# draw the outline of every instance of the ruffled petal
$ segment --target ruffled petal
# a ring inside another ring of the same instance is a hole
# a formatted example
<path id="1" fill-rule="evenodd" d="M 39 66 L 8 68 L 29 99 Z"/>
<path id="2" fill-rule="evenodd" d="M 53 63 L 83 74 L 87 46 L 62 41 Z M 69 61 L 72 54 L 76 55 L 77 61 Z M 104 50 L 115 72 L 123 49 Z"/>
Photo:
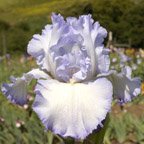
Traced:
<path id="1" fill-rule="evenodd" d="M 107 32 L 106 29 L 100 26 L 99 22 L 95 22 L 93 26 L 93 28 L 91 34 L 94 45 L 95 48 L 100 46 L 103 45 L 104 38 L 108 37 L 107 36 Z"/>
<path id="2" fill-rule="evenodd" d="M 56 44 L 61 36 L 63 36 L 69 32 L 69 27 L 67 23 L 66 23 L 64 19 L 60 14 L 56 15 L 54 12 L 51 17 L 52 21 L 52 28 L 53 26 L 52 31 L 51 37 L 52 36 L 50 43 L 49 47 L 50 45 L 50 47 Z"/>
<path id="3" fill-rule="evenodd" d="M 110 63 L 109 52 L 111 51 L 108 49 L 104 48 L 104 46 L 100 46 L 95 49 L 96 57 L 96 62 L 97 60 L 96 66 L 96 70 L 97 74 L 106 73 L 109 71 Z"/>
<path id="4" fill-rule="evenodd" d="M 46 129 L 52 130 L 54 133 L 59 134 L 64 137 L 70 136 L 75 138 L 78 139 L 83 139 L 88 135 L 95 129 L 97 129 L 98 125 L 102 125 L 101 123 L 105 118 L 111 107 L 112 95 L 112 87 L 111 82 L 104 78 L 100 78 L 93 82 L 83 83 L 77 83 L 73 84 L 67 83 L 62 83 L 55 80 L 39 80 L 35 90 L 36 94 L 36 96 L 35 100 L 33 104 L 33 109 L 38 115 L 44 125 L 45 125 Z"/>
<path id="5" fill-rule="evenodd" d="M 65 22 L 63 18 L 60 14 L 58 15 L 54 14 L 53 13 L 51 18 L 52 20 L 52 25 L 46 25 L 41 35 L 37 34 L 33 36 L 32 40 L 30 41 L 28 45 L 27 52 L 31 55 L 36 58 L 37 62 L 41 69 L 46 70 L 48 73 L 49 71 L 54 78 L 55 76 L 55 63 L 54 63 L 52 58 L 49 52 L 49 48 L 57 43 L 60 37 L 69 31 L 68 26 Z"/>
<path id="6" fill-rule="evenodd" d="M 56 67 L 55 73 L 56 75 L 57 80 L 68 82 L 71 79 L 73 79 L 78 82 L 79 81 L 81 81 L 87 78 L 90 73 L 90 65 L 91 67 L 90 59 L 88 56 L 86 49 L 82 46 L 82 42 L 83 40 L 80 34 L 72 34 L 70 33 L 65 36 L 61 37 L 57 44 L 53 46 L 50 48 L 50 52 L 54 60 Z"/>
<path id="7" fill-rule="evenodd" d="M 96 58 L 95 49 L 91 34 L 93 27 L 93 23 L 94 21 L 91 17 L 91 15 L 82 15 L 84 16 L 80 16 L 78 22 L 79 20 L 80 25 L 81 23 L 82 31 L 80 28 L 80 31 L 79 31 L 82 36 L 83 36 L 84 40 L 84 45 L 86 48 L 91 61 L 91 77 L 93 77 L 96 73 Z"/>
<path id="8" fill-rule="evenodd" d="M 111 81 L 113 85 L 114 95 L 115 98 L 118 99 L 119 103 L 125 103 L 130 101 L 135 97 L 139 95 L 141 90 L 141 82 L 139 78 L 131 78 L 131 69 L 130 67 L 127 67 L 123 68 L 123 69 L 121 73 L 119 73 L 115 72 L 111 73 L 108 77 L 110 81 Z"/>
<path id="9" fill-rule="evenodd" d="M 48 72 L 52 71 L 50 70 L 52 63 L 50 63 L 49 58 L 48 52 L 50 40 L 51 40 L 52 27 L 51 25 L 47 25 L 43 31 L 42 35 L 35 34 L 32 39 L 29 43 L 28 45 L 27 52 L 35 58 L 36 58 L 37 63 L 41 68 L 42 69 L 47 70 Z"/>
<path id="10" fill-rule="evenodd" d="M 27 86 L 33 78 L 34 79 L 38 79 L 42 78 L 44 79 L 48 79 L 50 78 L 47 74 L 42 71 L 38 69 L 33 69 L 33 70 L 25 74 L 20 78 L 11 77 L 11 82 L 13 83 L 8 84 L 6 83 L 2 84 L 2 85 L 1 89 L 3 93 L 11 102 L 16 104 L 23 105 L 27 102 Z"/>
<path id="11" fill-rule="evenodd" d="M 107 51 L 103 49 L 103 43 L 104 39 L 107 35 L 107 31 L 103 27 L 102 28 L 98 22 L 93 23 L 95 22 L 94 21 L 91 17 L 91 15 L 83 15 L 78 18 L 80 19 L 72 18 L 73 17 L 67 18 L 67 22 L 72 26 L 74 30 L 82 36 L 84 40 L 83 44 L 85 47 L 90 58 L 91 64 L 91 77 L 95 76 L 98 73 L 102 71 L 102 72 L 106 72 L 108 70 L 110 61 L 108 55 L 109 54 L 105 54 L 102 52 Z M 98 64 L 101 63 L 102 61 L 102 64 Z"/>
<path id="12" fill-rule="evenodd" d="M 20 105 L 24 105 L 26 103 L 27 99 L 26 96 L 27 98 L 26 86 L 26 82 L 24 78 L 14 78 L 12 79 L 16 82 L 8 84 L 6 83 L 2 84 L 2 88 L 1 89 L 4 95 L 13 103 L 19 104 Z"/>
<path id="13" fill-rule="evenodd" d="M 69 81 L 71 77 L 77 80 L 78 82 L 82 80 L 89 80 L 93 77 L 100 73 L 105 72 L 109 69 L 109 58 L 108 54 L 104 54 L 106 50 L 103 49 L 103 41 L 107 34 L 107 32 L 98 22 L 94 23 L 94 21 L 90 15 L 81 15 L 78 19 L 73 17 L 68 17 L 65 22 L 63 17 L 59 14 L 57 15 L 53 13 L 51 17 L 52 21 L 52 25 L 47 25 L 43 31 L 42 30 L 42 35 L 34 35 L 32 40 L 29 42 L 28 49 L 28 53 L 35 57 L 40 68 L 47 71 L 51 73 L 54 78 L 63 81 Z M 63 61 L 65 65 L 58 65 L 59 61 Z M 73 51 L 77 51 L 77 54 L 73 54 L 72 55 Z M 69 60 L 67 59 L 72 58 Z"/>

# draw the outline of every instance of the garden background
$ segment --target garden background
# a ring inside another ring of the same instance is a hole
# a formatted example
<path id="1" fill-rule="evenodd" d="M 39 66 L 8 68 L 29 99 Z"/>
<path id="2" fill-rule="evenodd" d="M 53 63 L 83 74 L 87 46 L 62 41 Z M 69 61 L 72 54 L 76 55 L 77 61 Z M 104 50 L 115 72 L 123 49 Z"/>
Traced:
<path id="1" fill-rule="evenodd" d="M 65 17 L 70 16 L 77 16 L 84 14 L 91 14 L 95 21 L 99 21 L 102 26 L 113 33 L 113 40 L 110 42 L 114 49 L 121 47 L 120 52 L 127 56 L 132 60 L 125 62 L 133 68 L 133 76 L 139 76 L 142 81 L 142 94 L 132 102 L 123 106 L 124 107 L 117 106 L 113 101 L 113 107 L 110 116 L 110 123 L 105 136 L 105 144 L 144 144 L 144 0 L 68 0 L 0 0 L 0 84 L 9 80 L 9 75 L 20 76 L 24 72 L 28 71 L 36 66 L 34 59 L 28 56 L 26 52 L 27 45 L 33 34 L 37 33 L 41 33 L 41 30 L 46 24 L 51 23 L 50 18 L 52 12 L 59 13 Z M 61 144 L 63 140 L 58 135 L 54 135 L 50 132 L 43 132 L 44 128 L 35 113 L 32 111 L 31 106 L 34 95 L 32 91 L 35 83 L 34 81 L 28 96 L 29 98 L 29 104 L 22 107 L 15 106 L 8 102 L 4 96 L 0 92 L 0 144 Z M 112 67 L 116 67 L 118 70 L 119 57 L 112 51 L 111 57 Z M 109 45 L 108 38 L 105 41 L 105 45 Z"/>

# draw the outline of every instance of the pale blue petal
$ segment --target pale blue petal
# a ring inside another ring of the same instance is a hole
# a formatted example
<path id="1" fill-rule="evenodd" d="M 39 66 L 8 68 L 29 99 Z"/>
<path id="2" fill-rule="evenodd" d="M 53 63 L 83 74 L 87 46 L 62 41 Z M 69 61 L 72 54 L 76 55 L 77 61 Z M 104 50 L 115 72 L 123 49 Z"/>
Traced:
<path id="1" fill-rule="evenodd" d="M 78 22 L 79 20 L 80 25 L 81 23 L 82 31 L 80 28 L 80 32 L 84 39 L 84 45 L 87 50 L 87 52 L 90 58 L 91 62 L 91 77 L 95 76 L 96 74 L 96 57 L 94 43 L 92 39 L 91 33 L 93 28 L 93 23 L 94 21 L 91 17 L 91 15 L 82 15 L 84 16 L 80 16 Z"/>
<path id="2" fill-rule="evenodd" d="M 65 36 L 62 36 L 56 45 L 55 45 L 50 48 L 50 52 L 53 58 L 53 61 L 55 61 L 56 69 L 55 71 L 56 77 L 58 80 L 67 82 L 71 80 L 69 79 L 73 79 L 78 82 L 79 81 L 86 79 L 90 73 L 90 65 L 91 67 L 90 59 L 85 48 L 82 45 L 83 39 L 81 35 L 79 34 L 74 34 L 70 33 Z"/>
<path id="3" fill-rule="evenodd" d="M 38 115 L 47 130 L 50 130 L 57 134 L 58 134 L 64 137 L 70 136 L 77 139 L 83 139 L 90 134 L 94 130 L 98 128 L 98 125 L 102 125 L 101 123 L 105 118 L 108 112 L 110 111 L 112 99 L 112 87 L 111 82 L 104 78 L 100 78 L 93 82 L 83 83 L 69 84 L 71 83 L 63 83 L 53 80 L 39 80 L 35 90 L 36 94 L 36 98 L 33 105 L 33 109 Z"/>
<path id="4" fill-rule="evenodd" d="M 91 15 L 83 15 L 81 16 L 77 19 L 72 17 L 68 18 L 67 17 L 67 22 L 70 24 L 73 29 L 73 30 L 75 33 L 79 33 L 83 38 L 83 42 L 82 44 L 85 48 L 87 51 L 87 55 L 88 53 L 91 63 L 91 77 L 95 75 L 95 56 L 93 43 L 91 37 L 91 31 L 93 27 L 93 23 L 94 21 L 91 17 Z"/>
<path id="5" fill-rule="evenodd" d="M 52 20 L 52 24 L 55 25 L 55 24 L 59 26 L 57 27 L 60 27 L 64 25 L 65 24 L 65 20 L 64 20 L 63 16 L 62 16 L 59 14 L 52 13 L 51 20 Z"/>
<path id="6" fill-rule="evenodd" d="M 51 17 L 52 21 L 52 29 L 51 38 L 52 36 L 49 46 L 50 47 L 56 44 L 57 44 L 57 43 L 61 36 L 67 34 L 69 31 L 69 25 L 65 22 L 63 17 L 59 14 L 57 15 L 53 13 Z"/>
<path id="7" fill-rule="evenodd" d="M 103 46 L 99 46 L 101 47 L 97 47 L 95 50 L 96 56 L 96 62 L 97 60 L 96 66 L 96 70 L 97 74 L 103 73 L 107 73 L 109 71 L 110 63 L 109 53 L 109 49 L 105 49 Z"/>
<path id="8" fill-rule="evenodd" d="M 121 73 L 119 73 L 115 72 L 108 76 L 110 81 L 112 82 L 113 86 L 114 93 L 114 97 L 120 102 L 118 103 L 125 103 L 130 101 L 135 97 L 139 95 L 141 90 L 141 82 L 139 78 L 131 78 L 131 72 L 130 67 L 125 67 Z"/>
<path id="9" fill-rule="evenodd" d="M 11 77 L 11 82 L 13 83 L 8 84 L 6 83 L 2 84 L 2 85 L 1 89 L 3 94 L 13 103 L 20 105 L 24 105 L 27 101 L 27 86 L 31 81 L 33 79 L 41 79 L 39 78 L 46 79 L 50 79 L 50 78 L 47 74 L 42 71 L 38 69 L 33 69 L 33 70 L 25 74 L 20 78 Z"/>
<path id="10" fill-rule="evenodd" d="M 2 84 L 2 85 L 1 89 L 3 94 L 13 103 L 19 104 L 20 105 L 24 105 L 27 101 L 27 96 L 26 87 L 26 83 L 24 78 L 18 78 L 14 80 L 16 81 L 15 82 L 10 84 L 5 84 L 7 83 Z"/>
<path id="11" fill-rule="evenodd" d="M 98 22 L 94 23 L 94 21 L 91 17 L 91 15 L 83 15 L 79 17 L 79 19 L 72 18 L 68 18 L 67 20 L 69 24 L 70 23 L 75 30 L 81 34 L 84 40 L 84 43 L 83 43 L 86 49 L 91 61 L 91 77 L 95 76 L 97 72 L 105 71 L 104 72 L 108 70 L 109 66 L 109 59 L 108 54 L 102 54 L 102 50 L 98 56 L 99 47 L 103 47 L 103 43 L 104 39 L 107 35 L 107 31 L 103 27 L 102 28 Z M 100 67 L 100 63 L 102 62 L 101 66 Z"/>
<path id="12" fill-rule="evenodd" d="M 95 48 L 100 46 L 103 45 L 104 38 L 108 37 L 107 36 L 107 32 L 106 29 L 100 26 L 99 22 L 95 22 L 93 26 L 93 28 L 91 34 L 94 45 Z"/>

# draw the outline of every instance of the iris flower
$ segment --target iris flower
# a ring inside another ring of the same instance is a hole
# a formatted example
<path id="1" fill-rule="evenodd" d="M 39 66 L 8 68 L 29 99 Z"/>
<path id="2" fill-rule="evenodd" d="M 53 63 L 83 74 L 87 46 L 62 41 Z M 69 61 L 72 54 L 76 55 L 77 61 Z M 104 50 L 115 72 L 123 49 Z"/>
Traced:
<path id="1" fill-rule="evenodd" d="M 100 26 L 99 22 L 95 22 L 90 15 L 83 15 L 78 18 L 73 17 L 69 17 L 65 19 L 59 14 L 52 14 L 51 18 L 52 20 L 52 24 L 46 25 L 41 35 L 35 34 L 28 45 L 27 52 L 36 59 L 37 64 L 40 68 L 34 69 L 27 73 L 23 74 L 23 76 L 18 78 L 12 77 L 11 78 L 12 83 L 2 85 L 2 91 L 7 98 L 13 103 L 20 105 L 24 105 L 27 101 L 27 86 L 31 81 L 32 79 L 36 79 L 37 83 L 34 91 L 36 95 L 32 108 L 35 111 L 47 130 L 49 130 L 64 137 L 70 136 L 76 139 L 83 139 L 95 130 L 100 126 L 102 127 L 102 121 L 105 120 L 106 116 L 111 109 L 111 105 L 113 97 L 120 103 L 124 103 L 130 101 L 140 93 L 140 82 L 139 78 L 131 78 L 131 71 L 130 67 L 124 67 L 120 73 L 109 69 L 110 63 L 109 54 L 110 50 L 105 48 L 103 42 L 107 35 L 106 29 Z"/>

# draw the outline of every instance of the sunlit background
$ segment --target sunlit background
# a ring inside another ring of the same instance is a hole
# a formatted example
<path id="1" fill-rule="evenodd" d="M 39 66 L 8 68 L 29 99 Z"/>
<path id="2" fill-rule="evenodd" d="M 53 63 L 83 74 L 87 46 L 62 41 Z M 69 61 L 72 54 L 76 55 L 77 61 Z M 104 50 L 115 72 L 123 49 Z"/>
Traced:
<path id="1" fill-rule="evenodd" d="M 84 14 L 91 14 L 95 21 L 99 21 L 102 26 L 106 28 L 108 32 L 108 36 L 105 42 L 105 46 L 111 48 L 111 69 L 120 69 L 119 64 L 121 59 L 115 51 L 117 51 L 127 59 L 125 63 L 133 68 L 133 76 L 137 76 L 141 78 L 142 82 L 142 93 L 132 102 L 120 107 L 113 102 L 112 112 L 110 114 L 110 123 L 105 136 L 105 144 L 144 144 L 144 0 L 0 0 L 0 84 L 9 80 L 9 75 L 21 76 L 23 72 L 27 72 L 32 68 L 37 67 L 34 59 L 27 54 L 26 49 L 29 41 L 35 33 L 41 33 L 41 30 L 46 24 L 51 23 L 50 18 L 52 12 L 59 13 L 65 17 L 70 16 L 77 16 Z M 30 88 L 28 96 L 29 100 L 29 104 L 22 107 L 15 106 L 8 102 L 4 96 L 0 93 L 0 144 L 62 144 L 62 140 L 58 135 L 54 135 L 50 132 L 43 132 L 44 128 L 35 113 L 32 111 L 31 106 L 34 96 L 33 91 L 35 80 Z"/>

